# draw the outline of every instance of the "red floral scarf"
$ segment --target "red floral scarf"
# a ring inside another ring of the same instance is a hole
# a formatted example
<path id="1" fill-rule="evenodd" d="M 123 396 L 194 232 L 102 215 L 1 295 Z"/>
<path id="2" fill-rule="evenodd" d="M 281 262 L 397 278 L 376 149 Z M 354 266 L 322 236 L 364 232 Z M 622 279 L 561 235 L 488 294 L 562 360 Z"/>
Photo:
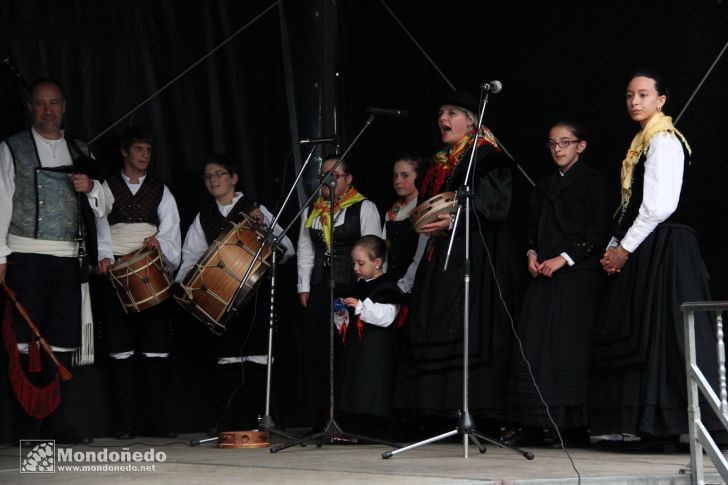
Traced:
<path id="1" fill-rule="evenodd" d="M 475 131 L 471 130 L 453 147 L 446 147 L 436 153 L 434 157 L 434 164 L 430 166 L 425 175 L 422 183 L 420 193 L 428 197 L 440 194 L 443 188 L 445 181 L 462 159 L 464 155 L 471 147 L 475 138 Z M 481 124 L 477 145 L 478 148 L 486 144 L 490 144 L 497 149 L 499 149 L 495 138 L 489 129 Z"/>

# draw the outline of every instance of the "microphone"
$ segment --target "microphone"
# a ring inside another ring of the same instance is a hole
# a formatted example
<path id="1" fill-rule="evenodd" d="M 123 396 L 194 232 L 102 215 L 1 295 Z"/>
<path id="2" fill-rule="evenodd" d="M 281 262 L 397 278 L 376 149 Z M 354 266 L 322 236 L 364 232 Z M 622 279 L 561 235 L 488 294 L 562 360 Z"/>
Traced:
<path id="1" fill-rule="evenodd" d="M 299 144 L 336 144 L 337 140 L 336 137 L 328 137 L 326 138 L 315 138 L 307 139 L 309 138 L 299 140 Z"/>
<path id="2" fill-rule="evenodd" d="M 482 85 L 482 89 L 486 92 L 488 92 L 494 94 L 500 93 L 502 90 L 502 84 L 500 81 L 494 80 L 489 83 L 485 83 Z"/>
<path id="3" fill-rule="evenodd" d="M 404 110 L 387 108 L 373 107 L 368 107 L 366 110 L 367 113 L 376 115 L 380 115 L 397 119 L 400 118 L 406 118 L 409 116 L 408 112 Z"/>

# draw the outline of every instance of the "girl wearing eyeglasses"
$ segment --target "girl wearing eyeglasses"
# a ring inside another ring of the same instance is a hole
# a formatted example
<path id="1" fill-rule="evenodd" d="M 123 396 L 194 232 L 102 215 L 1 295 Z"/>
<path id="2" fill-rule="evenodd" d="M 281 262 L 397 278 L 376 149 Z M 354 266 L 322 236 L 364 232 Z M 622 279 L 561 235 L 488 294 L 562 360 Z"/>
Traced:
<path id="1" fill-rule="evenodd" d="M 538 182 L 531 201 L 532 211 L 529 226 L 529 246 L 526 263 L 532 278 L 525 296 L 517 330 L 526 360 L 566 444 L 574 446 L 589 444 L 588 421 L 588 404 L 593 324 L 597 316 L 598 302 L 604 292 L 606 278 L 599 262 L 601 250 L 606 242 L 608 215 L 605 178 L 583 160 L 587 144 L 584 129 L 579 123 L 561 120 L 551 127 L 546 145 L 556 166 L 552 173 Z M 503 437 L 512 445 L 543 444 L 543 427 L 553 427 L 531 378 L 531 374 L 516 343 L 513 354 L 508 389 L 508 416 L 510 421 L 522 427 L 518 432 L 506 432 Z"/>
<path id="2" fill-rule="evenodd" d="M 269 283 L 267 279 L 252 299 L 232 316 L 223 335 L 214 337 L 214 344 L 217 360 L 217 382 L 212 386 L 217 392 L 216 414 L 211 422 L 211 432 L 253 429 L 257 427 L 257 417 L 264 409 L 267 355 Z M 205 187 L 213 199 L 208 206 L 197 214 L 187 233 L 182 249 L 182 261 L 176 280 L 179 284 L 221 233 L 230 220 L 239 220 L 239 213 L 243 212 L 267 226 L 272 223 L 273 216 L 264 205 L 260 205 L 235 189 L 239 179 L 237 168 L 228 156 L 220 154 L 208 155 L 202 177 Z M 280 241 L 280 247 L 286 251 L 277 261 L 282 264 L 296 253 L 292 243 L 287 236 Z M 277 224 L 273 232 L 277 235 L 283 231 Z"/>
<path id="3" fill-rule="evenodd" d="M 469 336 L 470 408 L 476 416 L 503 419 L 505 412 L 505 387 L 511 348 L 511 332 L 506 310 L 498 295 L 497 280 L 509 311 L 515 313 L 519 267 L 515 244 L 506 224 L 511 202 L 511 172 L 492 133 L 484 126 L 477 127 L 478 99 L 465 92 L 454 92 L 441 101 L 437 122 L 444 147 L 433 156 L 435 160 L 425 173 L 420 189 L 420 201 L 441 193 L 457 190 L 463 183 L 475 137 L 475 129 L 480 130 L 474 167 L 475 175 L 474 197 L 472 201 L 470 251 L 471 267 Z M 421 231 L 429 239 L 415 276 L 408 322 L 417 374 L 413 376 L 403 376 L 395 406 L 417 410 L 420 414 L 432 417 L 433 428 L 444 417 L 449 418 L 441 424 L 450 427 L 463 405 L 463 342 L 465 225 L 463 212 L 462 223 L 458 227 L 447 271 L 442 272 L 454 218 L 449 214 L 441 214 L 436 221 L 422 226 Z M 488 244 L 494 272 L 491 268 L 484 242 Z"/>
<path id="4" fill-rule="evenodd" d="M 691 226 L 691 201 L 695 197 L 691 167 L 691 149 L 686 139 L 664 112 L 668 98 L 662 78 L 653 72 L 644 71 L 633 75 L 626 88 L 626 108 L 630 117 L 640 128 L 628 149 L 621 168 L 621 203 L 613 236 L 601 261 L 604 271 L 611 276 L 611 289 L 605 309 L 605 319 L 595 335 L 595 368 L 592 404 L 592 434 L 627 433 L 641 436 L 643 447 L 656 438 L 671 440 L 688 431 L 683 322 L 680 306 L 685 301 L 710 301 L 707 271 L 701 256 L 695 231 Z M 698 364 L 710 382 L 717 383 L 715 342 L 707 312 L 698 312 L 695 316 L 695 341 Z M 712 412 L 704 412 L 704 422 L 713 418 Z"/>

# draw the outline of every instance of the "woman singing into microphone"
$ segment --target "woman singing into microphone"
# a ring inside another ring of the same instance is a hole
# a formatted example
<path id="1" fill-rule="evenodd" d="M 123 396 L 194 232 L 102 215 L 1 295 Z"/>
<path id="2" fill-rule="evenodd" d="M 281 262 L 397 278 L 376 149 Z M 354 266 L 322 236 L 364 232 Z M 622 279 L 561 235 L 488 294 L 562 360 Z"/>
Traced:
<path id="1" fill-rule="evenodd" d="M 511 343 L 511 331 L 507 313 L 517 309 L 515 288 L 519 271 L 514 241 L 506 225 L 511 203 L 511 173 L 491 132 L 484 126 L 477 127 L 478 99 L 467 93 L 457 91 L 442 100 L 437 118 L 442 142 L 446 145 L 434 155 L 435 162 L 426 172 L 420 190 L 420 199 L 425 200 L 443 192 L 457 190 L 464 182 L 471 151 L 476 148 L 471 221 L 470 255 L 471 271 L 469 334 L 470 409 L 477 415 L 498 419 L 504 416 L 506 383 Z M 409 389 L 405 392 L 398 390 L 398 396 L 407 396 L 406 402 L 396 402 L 397 407 L 408 407 L 424 415 L 454 417 L 463 406 L 463 349 L 465 224 L 458 226 L 447 271 L 443 271 L 454 217 L 445 212 L 434 222 L 421 226 L 420 232 L 430 237 L 418 267 L 413 287 L 409 323 L 416 369 L 415 381 L 407 380 Z M 473 146 L 477 128 L 479 132 L 477 147 Z"/>

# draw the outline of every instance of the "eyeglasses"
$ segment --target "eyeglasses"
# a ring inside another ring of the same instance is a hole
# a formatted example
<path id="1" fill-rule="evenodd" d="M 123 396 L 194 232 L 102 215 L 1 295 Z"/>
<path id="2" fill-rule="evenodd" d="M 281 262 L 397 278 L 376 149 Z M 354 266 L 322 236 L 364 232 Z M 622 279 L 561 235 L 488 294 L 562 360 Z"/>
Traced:
<path id="1" fill-rule="evenodd" d="M 226 175 L 230 175 L 229 172 L 225 172 L 219 171 L 211 174 L 206 174 L 201 178 L 205 181 L 210 181 L 214 179 L 219 179 Z"/>
<path id="2" fill-rule="evenodd" d="M 566 148 L 572 144 L 577 143 L 578 143 L 583 140 L 577 139 L 575 140 L 569 140 L 549 141 L 544 144 L 548 147 L 548 148 L 552 150 L 556 148 L 557 145 L 560 148 Z"/>
<path id="3" fill-rule="evenodd" d="M 348 173 L 338 173 L 334 172 L 332 174 L 335 179 L 335 180 L 339 180 L 342 177 L 349 175 Z M 326 172 L 324 172 L 319 174 L 320 178 L 322 178 L 326 176 Z"/>

